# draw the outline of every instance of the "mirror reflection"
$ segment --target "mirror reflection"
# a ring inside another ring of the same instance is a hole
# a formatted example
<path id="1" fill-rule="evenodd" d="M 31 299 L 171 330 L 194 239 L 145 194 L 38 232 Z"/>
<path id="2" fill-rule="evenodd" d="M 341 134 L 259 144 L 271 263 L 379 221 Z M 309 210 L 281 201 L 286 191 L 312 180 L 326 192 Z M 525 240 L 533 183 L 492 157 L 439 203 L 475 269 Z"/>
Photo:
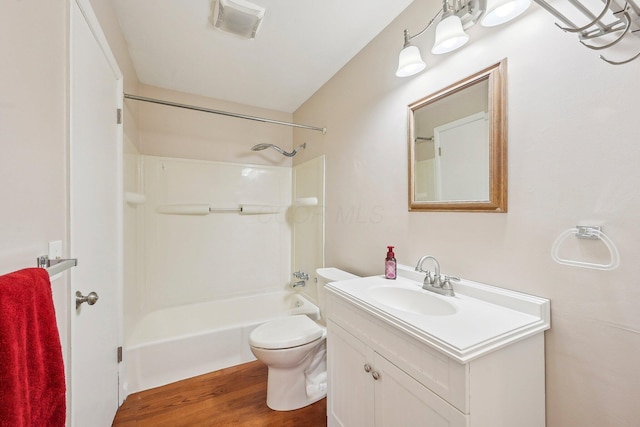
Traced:
<path id="1" fill-rule="evenodd" d="M 409 210 L 449 210 L 506 212 L 506 119 L 504 115 L 504 61 L 408 106 L 409 108 L 410 195 Z"/>

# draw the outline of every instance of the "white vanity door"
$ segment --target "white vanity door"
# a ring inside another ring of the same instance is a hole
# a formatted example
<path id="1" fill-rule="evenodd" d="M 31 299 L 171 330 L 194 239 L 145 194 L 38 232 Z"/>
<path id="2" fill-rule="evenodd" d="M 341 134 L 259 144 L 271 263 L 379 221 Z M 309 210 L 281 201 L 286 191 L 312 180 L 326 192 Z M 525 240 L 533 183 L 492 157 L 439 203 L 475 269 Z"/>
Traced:
<path id="1" fill-rule="evenodd" d="M 376 353 L 374 361 L 375 370 L 380 376 L 375 382 L 375 427 L 410 426 L 447 427 L 468 427 L 468 417 L 463 414 L 451 405 L 436 395 L 423 385 L 383 357 Z"/>
<path id="2" fill-rule="evenodd" d="M 329 321 L 327 344 L 328 372 L 328 394 L 327 407 L 328 427 L 369 427 L 374 426 L 374 382 L 370 372 L 365 371 L 365 364 L 372 366 L 374 357 L 373 351 L 363 343 L 355 337 Z M 402 424 L 394 424 L 398 426 Z"/>

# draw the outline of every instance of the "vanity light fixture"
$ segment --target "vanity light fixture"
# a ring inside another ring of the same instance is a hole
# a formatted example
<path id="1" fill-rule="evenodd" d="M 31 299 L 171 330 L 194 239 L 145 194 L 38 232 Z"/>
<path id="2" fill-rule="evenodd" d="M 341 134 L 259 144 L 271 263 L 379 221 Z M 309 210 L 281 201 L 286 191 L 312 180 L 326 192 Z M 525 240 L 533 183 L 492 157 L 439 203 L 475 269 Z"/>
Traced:
<path id="1" fill-rule="evenodd" d="M 418 48 L 410 43 L 411 39 L 418 37 L 426 32 L 426 31 L 440 15 L 442 12 L 442 8 L 429 22 L 423 30 L 413 36 L 409 36 L 408 30 L 404 29 L 404 45 L 399 55 L 398 68 L 396 72 L 396 76 L 401 77 L 407 77 L 416 74 L 424 69 L 426 65 L 422 59 Z"/>
<path id="2" fill-rule="evenodd" d="M 441 54 L 450 52 L 464 45 L 469 40 L 469 36 L 465 32 L 460 18 L 455 15 L 451 15 L 442 19 L 436 27 L 436 33 L 434 45 L 431 51 L 434 54 Z"/>
<path id="3" fill-rule="evenodd" d="M 441 14 L 441 19 L 436 26 L 434 47 L 430 50 L 434 54 L 444 54 L 457 49 L 464 45 L 470 39 L 465 30 L 480 22 L 482 26 L 490 27 L 502 24 L 522 14 L 531 5 L 531 0 L 443 0 L 443 5 L 441 9 L 429 22 L 423 30 L 413 36 L 409 35 L 408 30 L 404 29 L 404 45 L 399 57 L 399 61 L 396 76 L 403 77 L 414 75 L 426 68 L 426 64 L 422 59 L 418 48 L 411 44 L 411 40 L 425 33 Z"/>
<path id="4" fill-rule="evenodd" d="M 399 55 L 398 68 L 396 72 L 396 76 L 401 77 L 407 77 L 416 74 L 426 68 L 426 64 L 422 59 L 418 48 L 410 43 L 409 39 L 408 30 L 404 29 L 404 37 L 405 43 Z"/>

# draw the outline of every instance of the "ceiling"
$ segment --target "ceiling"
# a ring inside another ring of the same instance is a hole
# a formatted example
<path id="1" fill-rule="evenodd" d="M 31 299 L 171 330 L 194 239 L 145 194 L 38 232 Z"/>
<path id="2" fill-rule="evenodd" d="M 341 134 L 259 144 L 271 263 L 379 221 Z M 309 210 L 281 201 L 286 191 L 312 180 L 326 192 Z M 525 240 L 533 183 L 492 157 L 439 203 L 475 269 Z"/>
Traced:
<path id="1" fill-rule="evenodd" d="M 312 95 L 410 4 L 412 0 L 250 0 L 267 10 L 255 40 L 246 40 L 213 28 L 210 20 L 215 0 L 115 0 L 117 13 L 139 80 L 145 84 L 285 112 L 293 112 Z"/>

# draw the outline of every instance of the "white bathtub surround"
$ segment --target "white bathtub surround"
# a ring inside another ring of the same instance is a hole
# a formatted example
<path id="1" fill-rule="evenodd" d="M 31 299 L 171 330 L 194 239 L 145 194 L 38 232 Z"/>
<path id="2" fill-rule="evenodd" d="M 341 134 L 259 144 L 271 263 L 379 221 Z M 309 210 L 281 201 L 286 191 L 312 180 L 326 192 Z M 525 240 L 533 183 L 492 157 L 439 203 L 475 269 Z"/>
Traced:
<path id="1" fill-rule="evenodd" d="M 297 167 L 293 188 L 304 203 L 292 205 L 292 169 L 288 168 L 186 160 L 144 156 L 144 194 L 144 247 L 145 282 L 143 286 L 125 290 L 134 300 L 125 299 L 128 318 L 135 319 L 144 316 L 138 323 L 125 325 L 127 336 L 125 359 L 128 365 L 128 387 L 130 393 L 253 360 L 254 356 L 249 349 L 249 335 L 259 325 L 269 320 L 304 313 L 314 320 L 319 320 L 319 310 L 303 296 L 316 300 L 315 283 L 309 279 L 307 291 L 301 295 L 281 291 L 290 288 L 292 229 L 296 232 L 297 258 L 311 274 L 323 262 L 324 156 Z M 307 402 L 316 401 L 326 395 L 325 351 L 321 345 L 314 357 L 307 358 L 301 388 Z"/>
<path id="2" fill-rule="evenodd" d="M 286 207 L 291 205 L 291 168 L 165 158 L 144 156 L 144 184 L 146 198 L 144 224 L 144 255 L 145 277 L 143 299 L 136 308 L 147 313 L 160 309 L 207 301 L 220 300 L 248 294 L 284 290 L 290 282 L 291 266 L 291 226 L 286 219 Z M 278 212 L 261 215 L 242 215 L 235 211 L 195 215 L 176 215 L 156 212 L 167 206 L 200 206 L 220 208 L 237 208 L 244 205 L 279 207 Z"/>
<path id="3" fill-rule="evenodd" d="M 141 156 L 137 173 L 131 168 L 128 175 L 138 177 L 135 190 L 145 194 L 145 203 L 136 209 L 143 216 L 139 222 L 142 232 L 140 241 L 142 264 L 144 269 L 143 280 L 131 281 L 125 289 L 125 356 L 129 392 L 134 392 L 255 359 L 248 347 L 249 335 L 256 326 L 269 320 L 304 312 L 316 321 L 319 317 L 318 310 L 307 300 L 316 301 L 315 291 L 295 297 L 291 292 L 292 236 L 295 227 L 310 249 L 303 252 L 312 269 L 323 262 L 323 222 L 324 158 L 315 159 L 299 169 L 305 171 L 293 182 L 291 168 L 146 156 Z M 315 200 L 314 206 L 293 207 L 292 187 L 296 187 L 301 195 Z M 301 211 L 309 215 L 301 220 Z"/>
<path id="4" fill-rule="evenodd" d="M 292 171 L 293 193 L 293 201 L 291 209 L 292 233 L 292 271 L 302 271 L 313 277 L 316 269 L 324 266 L 324 239 L 325 221 L 324 210 L 325 188 L 325 156 L 318 156 L 308 161 L 294 166 Z M 316 282 L 311 278 L 300 291 L 313 301 L 318 303 L 318 290 Z"/>
<path id="5" fill-rule="evenodd" d="M 125 358 L 128 362 L 128 392 L 132 393 L 254 360 L 248 344 L 250 333 L 258 326 L 266 321 L 304 313 L 315 320 L 319 317 L 319 309 L 302 296 L 289 292 L 272 292 L 222 300 L 188 305 L 157 310 L 146 315 L 137 325 L 130 339 L 130 343 L 125 349 Z"/>

